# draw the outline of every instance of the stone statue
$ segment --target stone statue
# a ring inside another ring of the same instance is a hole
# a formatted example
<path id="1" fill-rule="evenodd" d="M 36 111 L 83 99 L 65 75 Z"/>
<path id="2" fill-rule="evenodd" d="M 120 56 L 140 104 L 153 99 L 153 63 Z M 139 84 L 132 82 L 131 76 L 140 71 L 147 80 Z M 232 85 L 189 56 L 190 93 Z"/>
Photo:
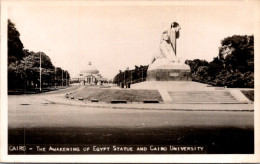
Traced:
<path id="1" fill-rule="evenodd" d="M 157 60 L 158 63 L 159 61 L 164 63 L 167 62 L 174 62 L 179 63 L 180 61 L 176 54 L 176 39 L 179 38 L 179 32 L 181 28 L 177 22 L 173 22 L 171 25 L 170 29 L 167 30 L 163 32 L 160 43 L 160 55 L 154 56 L 152 63 L 153 63 Z"/>
<path id="2" fill-rule="evenodd" d="M 180 32 L 179 32 L 181 28 L 179 24 L 177 22 L 173 22 L 171 25 L 171 27 L 168 31 L 168 35 L 170 39 L 171 45 L 176 56 L 177 51 L 176 50 L 176 39 L 179 38 Z"/>
<path id="3" fill-rule="evenodd" d="M 149 66 L 147 72 L 147 76 L 146 80 L 149 81 L 189 81 L 191 80 L 190 71 L 190 67 L 183 62 L 180 62 L 180 60 L 179 56 L 184 56 L 182 55 L 177 55 L 177 50 L 176 41 L 179 37 L 180 35 L 180 31 L 181 27 L 180 26 L 177 22 L 173 22 L 169 28 L 169 29 L 164 31 L 162 34 L 159 47 L 160 51 L 157 55 L 153 57 L 152 63 Z"/>

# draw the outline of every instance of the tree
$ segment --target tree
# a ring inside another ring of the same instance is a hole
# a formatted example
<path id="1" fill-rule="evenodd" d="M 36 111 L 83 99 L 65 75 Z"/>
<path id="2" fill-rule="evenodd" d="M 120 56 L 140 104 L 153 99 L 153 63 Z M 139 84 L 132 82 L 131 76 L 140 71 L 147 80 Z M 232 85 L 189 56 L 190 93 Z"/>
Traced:
<path id="1" fill-rule="evenodd" d="M 225 66 L 228 71 L 233 73 L 233 72 L 237 70 L 244 73 L 248 71 L 254 71 L 254 37 L 252 36 L 246 36 L 233 35 L 235 36 L 224 38 L 221 42 L 221 46 L 219 52 L 219 58 L 223 61 Z"/>
<path id="2" fill-rule="evenodd" d="M 125 70 L 123 73 L 120 69 L 119 72 L 115 77 L 114 76 L 113 82 L 118 84 L 119 86 L 120 82 L 129 83 L 136 83 L 140 82 L 145 81 L 146 77 L 147 77 L 147 73 L 148 65 L 144 66 L 140 65 L 142 66 L 135 66 L 135 69 L 133 70 Z"/>
<path id="3" fill-rule="evenodd" d="M 17 62 L 15 61 L 20 60 L 24 57 L 23 48 L 23 44 L 20 39 L 20 34 L 17 30 L 14 23 L 10 22 L 12 21 L 8 19 L 8 65 L 12 63 L 13 62 Z"/>
<path id="4" fill-rule="evenodd" d="M 208 67 L 207 72 L 209 77 L 215 78 L 216 75 L 224 68 L 223 66 L 223 62 L 217 57 L 213 58 L 213 61 L 208 64 Z"/>
<path id="5" fill-rule="evenodd" d="M 219 47 L 219 52 L 218 56 L 213 59 L 213 61 L 209 62 L 197 59 L 193 60 L 188 60 L 184 62 L 189 65 L 191 69 L 192 80 L 210 84 L 217 86 L 240 87 L 254 87 L 254 36 L 245 36 L 233 35 L 235 36 L 224 38 L 221 42 L 221 47 Z"/>
<path id="6" fill-rule="evenodd" d="M 63 78 L 64 82 L 68 81 L 70 78 L 68 71 L 65 71 L 59 68 L 55 72 L 55 68 L 51 61 L 50 57 L 43 52 L 34 52 L 27 49 L 23 49 L 23 45 L 20 39 L 20 35 L 15 26 L 9 19 L 8 22 L 8 89 L 24 89 L 25 92 L 28 89 L 34 88 L 40 85 L 40 60 L 41 62 L 41 78 L 42 86 L 50 86 L 55 85 L 56 74 L 58 71 L 57 82 L 62 85 L 62 71 L 64 76 Z"/>

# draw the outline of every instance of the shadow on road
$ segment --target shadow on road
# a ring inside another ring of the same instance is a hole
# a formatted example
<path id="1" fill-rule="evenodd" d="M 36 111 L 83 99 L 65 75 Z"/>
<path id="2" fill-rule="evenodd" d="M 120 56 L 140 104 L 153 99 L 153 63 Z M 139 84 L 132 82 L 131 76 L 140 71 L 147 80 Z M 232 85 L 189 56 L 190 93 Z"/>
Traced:
<path id="1" fill-rule="evenodd" d="M 8 144 L 35 144 L 39 145 L 44 144 L 67 145 L 123 145 L 127 146 L 136 145 L 177 145 L 192 146 L 201 145 L 206 147 L 209 154 L 250 154 L 254 153 L 254 134 L 253 129 L 247 129 L 228 127 L 222 128 L 218 127 L 214 128 L 200 127 L 179 127 L 157 128 L 74 128 L 56 128 L 41 128 L 9 129 Z"/>

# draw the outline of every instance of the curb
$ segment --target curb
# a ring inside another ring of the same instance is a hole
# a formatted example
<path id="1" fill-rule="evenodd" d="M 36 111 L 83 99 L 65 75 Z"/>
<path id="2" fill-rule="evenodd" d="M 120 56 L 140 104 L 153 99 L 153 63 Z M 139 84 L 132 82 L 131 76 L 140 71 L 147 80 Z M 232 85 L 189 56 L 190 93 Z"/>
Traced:
<path id="1" fill-rule="evenodd" d="M 159 108 L 158 105 L 164 105 L 162 104 L 154 104 L 156 107 L 147 106 L 148 104 L 142 103 L 139 104 L 142 105 L 139 107 L 131 106 L 131 104 L 106 104 L 92 103 L 94 104 L 82 103 L 85 101 L 74 101 L 78 103 L 70 103 L 74 100 L 69 99 L 65 99 L 65 100 L 69 100 L 70 102 L 58 102 L 52 99 L 53 100 L 51 100 L 47 98 L 43 98 L 47 101 L 52 103 L 64 105 L 77 106 L 95 108 L 100 108 L 119 109 L 127 109 L 146 110 L 163 110 L 182 111 L 221 111 L 240 112 L 252 112 L 254 111 L 253 107 L 252 109 L 233 109 L 221 108 L 223 109 L 217 108 L 212 108 L 212 106 L 209 106 L 198 109 L 192 108 L 194 109 L 190 108 L 184 107 L 186 106 L 181 107 L 182 104 L 177 104 L 175 105 L 180 105 L 180 107 L 177 107 L 161 106 Z M 235 105 L 233 104 L 214 104 L 217 105 Z M 164 104 L 167 105 L 173 105 L 171 104 Z M 249 104 L 243 104 L 246 105 L 251 105 Z M 242 104 L 237 104 L 237 103 L 235 104 L 240 105 Z M 192 105 L 190 104 L 185 104 L 188 105 Z M 204 105 L 208 105 L 206 104 L 201 104 Z M 143 106 L 146 106 L 144 107 L 140 107 Z M 149 104 L 149 105 L 153 105 L 151 104 Z"/>

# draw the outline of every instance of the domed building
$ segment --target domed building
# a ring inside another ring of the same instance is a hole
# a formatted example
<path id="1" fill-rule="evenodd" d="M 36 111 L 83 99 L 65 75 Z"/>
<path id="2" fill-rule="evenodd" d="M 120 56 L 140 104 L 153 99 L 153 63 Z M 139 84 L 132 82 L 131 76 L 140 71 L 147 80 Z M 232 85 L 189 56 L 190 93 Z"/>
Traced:
<path id="1" fill-rule="evenodd" d="M 107 79 L 102 77 L 100 73 L 99 75 L 99 70 L 90 63 L 92 62 L 89 62 L 87 66 L 82 70 L 80 72 L 78 76 L 74 78 L 72 78 L 72 81 L 75 82 L 79 83 L 83 85 L 88 85 L 93 84 L 91 85 L 95 84 L 95 85 L 99 84 L 101 85 L 103 83 L 108 81 Z"/>
<path id="2" fill-rule="evenodd" d="M 91 63 L 90 61 L 87 66 L 86 65 L 85 69 L 80 71 L 80 74 L 87 76 L 87 75 L 94 74 L 98 74 L 99 72 L 100 71 L 96 69 Z"/>

